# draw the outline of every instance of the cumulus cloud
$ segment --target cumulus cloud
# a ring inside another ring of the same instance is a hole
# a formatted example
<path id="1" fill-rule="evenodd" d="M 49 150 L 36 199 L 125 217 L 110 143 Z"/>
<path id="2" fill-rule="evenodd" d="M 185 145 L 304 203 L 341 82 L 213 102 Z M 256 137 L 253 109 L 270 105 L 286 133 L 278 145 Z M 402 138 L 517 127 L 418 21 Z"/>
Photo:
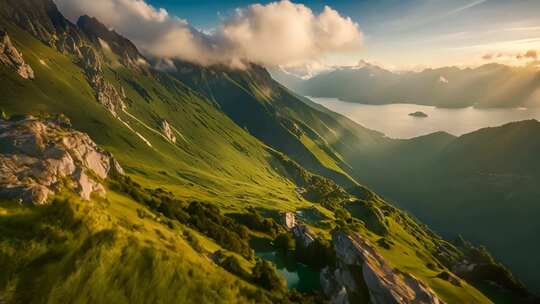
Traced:
<path id="1" fill-rule="evenodd" d="M 226 63 L 240 66 L 245 60 L 267 65 L 298 65 L 303 63 L 316 61 L 329 54 L 340 52 L 353 52 L 359 50 L 362 40 L 362 34 L 358 25 L 349 18 L 343 16 L 327 5 L 320 14 L 316 14 L 308 7 L 285 0 L 264 5 L 256 4 L 243 8 L 236 9 L 232 15 L 224 18 L 219 26 L 210 34 L 202 32 L 190 26 L 187 21 L 171 15 L 165 9 L 153 7 L 142 0 L 55 0 L 61 11 L 72 20 L 76 20 L 80 15 L 87 14 L 97 18 L 120 33 L 126 36 L 145 51 L 159 57 L 178 58 L 202 64 Z"/>

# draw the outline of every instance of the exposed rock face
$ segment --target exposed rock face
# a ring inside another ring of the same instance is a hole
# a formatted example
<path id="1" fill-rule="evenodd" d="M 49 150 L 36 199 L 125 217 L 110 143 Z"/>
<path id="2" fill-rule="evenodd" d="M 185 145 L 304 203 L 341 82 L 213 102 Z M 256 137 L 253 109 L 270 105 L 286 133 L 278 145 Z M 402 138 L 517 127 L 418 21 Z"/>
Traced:
<path id="1" fill-rule="evenodd" d="M 337 269 L 325 268 L 321 274 L 321 284 L 325 293 L 332 299 L 332 303 L 350 303 L 367 292 L 369 296 L 370 303 L 376 304 L 399 303 L 444 303 L 433 291 L 425 284 L 411 275 L 397 271 L 390 266 L 385 259 L 376 252 L 374 248 L 358 235 L 348 235 L 343 232 L 333 232 L 333 239 L 338 265 Z"/>
<path id="2" fill-rule="evenodd" d="M 161 127 L 160 125 L 161 130 L 166 138 L 172 143 L 176 143 L 176 136 L 175 136 L 169 123 L 165 120 L 164 119 L 161 123 Z"/>
<path id="3" fill-rule="evenodd" d="M 287 229 L 291 231 L 295 238 L 297 243 L 305 248 L 307 248 L 315 239 L 315 234 L 306 226 L 300 223 L 302 222 L 296 220 L 295 214 L 291 212 L 285 212 L 281 213 L 281 222 Z"/>
<path id="4" fill-rule="evenodd" d="M 146 62 L 133 43 L 127 39 L 107 27 L 96 19 L 96 18 L 85 15 L 79 18 L 76 25 L 96 44 L 98 44 L 98 40 L 102 39 L 120 59 L 120 60 L 124 65 L 136 68 L 140 66 L 142 62 Z"/>
<path id="5" fill-rule="evenodd" d="M 89 83 L 95 91 L 97 100 L 115 117 L 117 117 L 118 113 L 126 108 L 126 106 L 123 100 L 122 92 L 120 92 L 109 82 L 103 76 L 102 60 L 100 56 L 92 46 L 84 46 L 80 48 L 81 52 L 81 57 L 79 63 L 84 69 Z"/>
<path id="6" fill-rule="evenodd" d="M 25 62 L 21 53 L 16 49 L 12 43 L 8 34 L 4 31 L 0 30 L 0 62 L 5 65 L 9 66 L 15 69 L 20 76 L 25 79 L 34 79 L 34 72 L 32 68 Z"/>
<path id="7" fill-rule="evenodd" d="M 289 230 L 296 226 L 296 221 L 295 214 L 291 212 L 284 212 L 281 214 L 282 218 L 282 222 L 286 229 L 287 228 Z"/>
<path id="8" fill-rule="evenodd" d="M 0 197 L 20 199 L 27 203 L 42 204 L 46 202 L 49 195 L 56 192 L 62 185 L 73 186 L 82 198 L 88 200 L 92 194 L 105 195 L 105 190 L 100 180 L 106 178 L 112 169 L 122 174 L 123 170 L 111 155 L 98 147 L 87 134 L 60 127 L 56 122 L 39 120 L 31 116 L 20 120 L 0 120 Z"/>

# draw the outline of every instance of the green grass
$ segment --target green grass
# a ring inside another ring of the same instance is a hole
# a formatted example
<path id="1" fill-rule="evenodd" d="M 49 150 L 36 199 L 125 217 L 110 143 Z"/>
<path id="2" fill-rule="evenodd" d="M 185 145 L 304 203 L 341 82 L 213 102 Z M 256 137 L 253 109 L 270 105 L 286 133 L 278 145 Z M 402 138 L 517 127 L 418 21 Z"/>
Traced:
<path id="1" fill-rule="evenodd" d="M 0 202 L 0 266 L 3 270 L 0 276 L 0 299 L 16 303 L 112 303 L 170 303 L 188 299 L 205 303 L 229 303 L 237 301 L 257 302 L 256 298 L 247 298 L 257 289 L 209 262 L 205 256 L 195 252 L 182 236 L 181 229 L 171 229 L 154 218 L 140 218 L 135 211 L 142 206 L 109 190 L 108 201 L 101 200 L 88 202 L 81 201 L 70 195 L 60 198 L 49 206 L 34 208 L 22 207 L 14 203 Z M 251 264 L 244 263 L 247 269 Z M 212 243 L 208 239 L 203 243 Z"/>

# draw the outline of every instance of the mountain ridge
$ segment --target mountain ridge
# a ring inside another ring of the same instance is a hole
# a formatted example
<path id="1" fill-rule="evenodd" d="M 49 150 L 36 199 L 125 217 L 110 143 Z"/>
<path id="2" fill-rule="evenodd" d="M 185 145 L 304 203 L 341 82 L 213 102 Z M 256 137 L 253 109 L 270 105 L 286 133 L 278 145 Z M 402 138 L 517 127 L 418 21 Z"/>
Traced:
<path id="1" fill-rule="evenodd" d="M 373 65 L 338 69 L 320 74 L 309 79 L 300 81 L 290 81 L 281 75 L 279 71 L 274 70 L 274 74 L 293 90 L 303 95 L 317 97 L 330 97 L 352 102 L 369 104 L 411 103 L 447 108 L 457 108 L 473 106 L 483 108 L 510 107 L 534 107 L 538 106 L 534 99 L 540 78 L 540 71 L 534 67 L 512 67 L 496 63 L 490 63 L 473 68 L 444 67 L 440 68 L 431 68 L 418 72 L 411 71 L 397 73 L 389 71 Z"/>

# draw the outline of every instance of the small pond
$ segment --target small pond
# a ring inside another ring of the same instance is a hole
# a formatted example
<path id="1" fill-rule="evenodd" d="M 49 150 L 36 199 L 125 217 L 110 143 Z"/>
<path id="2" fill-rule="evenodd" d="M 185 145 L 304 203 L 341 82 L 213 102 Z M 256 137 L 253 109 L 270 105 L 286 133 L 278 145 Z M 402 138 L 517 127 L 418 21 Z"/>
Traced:
<path id="1" fill-rule="evenodd" d="M 301 292 L 308 292 L 318 290 L 320 290 L 319 271 L 297 261 L 294 252 L 274 248 L 271 243 L 270 240 L 261 238 L 253 238 L 250 243 L 257 256 L 262 258 L 275 264 L 279 275 L 281 275 L 285 278 L 289 289 L 295 289 Z"/>

